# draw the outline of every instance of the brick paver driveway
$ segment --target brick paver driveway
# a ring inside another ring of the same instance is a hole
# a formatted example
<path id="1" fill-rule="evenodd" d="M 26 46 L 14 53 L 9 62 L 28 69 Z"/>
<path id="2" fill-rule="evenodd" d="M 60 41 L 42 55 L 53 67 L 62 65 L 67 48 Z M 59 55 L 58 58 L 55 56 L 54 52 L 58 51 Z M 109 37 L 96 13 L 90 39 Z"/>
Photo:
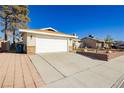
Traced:
<path id="1" fill-rule="evenodd" d="M 0 87 L 3 87 L 8 88 L 6 87 L 14 88 L 12 87 L 22 88 L 27 87 L 25 88 L 30 87 L 28 88 L 43 87 L 44 85 L 44 83 L 41 77 L 37 71 L 34 66 L 31 62 L 27 55 L 26 54 L 22 54 L 8 53 L 0 53 Z"/>

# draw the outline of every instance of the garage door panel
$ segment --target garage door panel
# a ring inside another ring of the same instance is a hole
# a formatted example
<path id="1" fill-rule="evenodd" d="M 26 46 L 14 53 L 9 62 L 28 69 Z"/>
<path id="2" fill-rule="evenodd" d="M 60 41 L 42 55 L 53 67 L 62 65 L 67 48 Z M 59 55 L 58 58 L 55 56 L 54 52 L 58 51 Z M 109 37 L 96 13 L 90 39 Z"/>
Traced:
<path id="1" fill-rule="evenodd" d="M 52 39 L 40 38 L 36 38 L 36 53 L 41 53 L 54 52 L 67 52 L 67 40 L 65 39 Z"/>

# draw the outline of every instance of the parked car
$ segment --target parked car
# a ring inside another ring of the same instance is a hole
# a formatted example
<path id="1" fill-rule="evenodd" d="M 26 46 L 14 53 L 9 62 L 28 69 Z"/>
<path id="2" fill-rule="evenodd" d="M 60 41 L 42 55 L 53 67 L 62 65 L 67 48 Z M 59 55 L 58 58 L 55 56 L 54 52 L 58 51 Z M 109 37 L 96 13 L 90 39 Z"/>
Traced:
<path id="1" fill-rule="evenodd" d="M 124 41 L 115 41 L 115 42 L 112 47 L 112 48 L 119 49 L 124 49 Z"/>

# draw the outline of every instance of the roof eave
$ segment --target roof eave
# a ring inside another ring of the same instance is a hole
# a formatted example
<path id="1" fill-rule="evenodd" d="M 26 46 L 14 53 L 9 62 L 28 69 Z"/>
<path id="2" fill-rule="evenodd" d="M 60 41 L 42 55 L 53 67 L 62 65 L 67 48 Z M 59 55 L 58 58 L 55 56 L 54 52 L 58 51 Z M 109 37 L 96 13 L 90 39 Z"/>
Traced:
<path id="1" fill-rule="evenodd" d="M 19 28 L 19 32 L 24 32 L 29 33 L 40 34 L 45 35 L 56 36 L 69 38 L 77 38 L 77 36 L 67 35 L 60 34 L 56 34 L 44 32 L 36 32 L 32 30 L 20 29 Z"/>

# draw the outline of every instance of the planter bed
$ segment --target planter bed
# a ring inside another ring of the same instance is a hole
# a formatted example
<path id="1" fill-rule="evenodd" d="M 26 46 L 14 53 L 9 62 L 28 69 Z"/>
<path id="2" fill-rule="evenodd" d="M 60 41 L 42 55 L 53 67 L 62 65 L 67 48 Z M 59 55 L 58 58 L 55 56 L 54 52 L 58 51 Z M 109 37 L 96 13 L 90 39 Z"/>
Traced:
<path id="1" fill-rule="evenodd" d="M 104 61 L 108 61 L 114 58 L 124 55 L 124 52 L 119 52 L 115 51 L 117 52 L 107 53 L 101 53 L 87 52 L 76 52 L 78 53 L 85 56 L 95 59 L 104 60 Z"/>

